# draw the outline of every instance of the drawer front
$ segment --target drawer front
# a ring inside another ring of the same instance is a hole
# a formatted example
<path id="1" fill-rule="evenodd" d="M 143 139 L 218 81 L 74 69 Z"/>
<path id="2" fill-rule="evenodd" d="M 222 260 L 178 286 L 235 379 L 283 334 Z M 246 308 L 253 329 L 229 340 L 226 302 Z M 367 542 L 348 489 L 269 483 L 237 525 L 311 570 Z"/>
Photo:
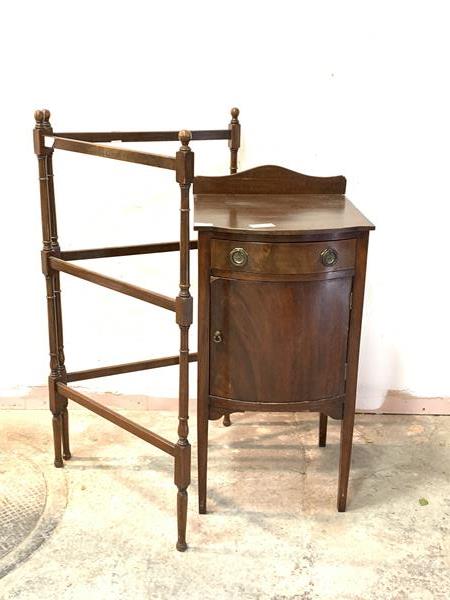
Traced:
<path id="1" fill-rule="evenodd" d="M 272 274 L 309 274 L 349 269 L 353 269 L 355 264 L 356 239 L 350 239 L 334 241 L 289 243 L 281 242 L 272 243 L 256 242 L 248 242 L 214 239 L 211 242 L 211 268 L 225 271 Z"/>

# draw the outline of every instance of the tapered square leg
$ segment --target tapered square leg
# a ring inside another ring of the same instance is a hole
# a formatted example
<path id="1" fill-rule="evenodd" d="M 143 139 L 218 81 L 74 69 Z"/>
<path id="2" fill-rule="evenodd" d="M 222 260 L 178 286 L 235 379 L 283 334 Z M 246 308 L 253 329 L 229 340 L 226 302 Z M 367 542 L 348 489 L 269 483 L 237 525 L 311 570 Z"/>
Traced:
<path id="1" fill-rule="evenodd" d="M 326 445 L 327 433 L 327 427 L 328 417 L 325 413 L 320 413 L 319 426 L 319 447 L 325 447 Z"/>
<path id="2" fill-rule="evenodd" d="M 199 514 L 206 514 L 207 510 L 206 506 L 207 500 L 207 465 L 208 443 L 208 416 L 205 408 L 201 407 L 199 402 L 197 428 L 198 434 L 198 483 L 199 505 Z"/>
<path id="3" fill-rule="evenodd" d="M 354 422 L 354 410 L 345 406 L 344 409 L 344 415 L 341 426 L 340 456 L 339 471 L 338 496 L 337 499 L 337 508 L 339 512 L 346 512 L 347 494 L 351 461 L 352 446 Z"/>

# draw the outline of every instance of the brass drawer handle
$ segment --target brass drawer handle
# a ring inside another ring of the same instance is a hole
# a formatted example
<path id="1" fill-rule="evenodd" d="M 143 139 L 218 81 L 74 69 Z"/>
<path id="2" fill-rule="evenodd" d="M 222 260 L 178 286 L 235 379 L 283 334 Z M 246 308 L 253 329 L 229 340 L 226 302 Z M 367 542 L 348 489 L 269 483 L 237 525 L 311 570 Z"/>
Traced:
<path id="1" fill-rule="evenodd" d="M 214 343 L 221 343 L 223 340 L 223 335 L 221 331 L 220 330 L 216 330 L 213 335 L 213 339 Z"/>
<path id="2" fill-rule="evenodd" d="M 246 265 L 248 261 L 248 254 L 245 249 L 236 247 L 232 250 L 229 255 L 230 262 L 235 266 L 242 267 Z"/>
<path id="3" fill-rule="evenodd" d="M 336 250 L 332 248 L 326 248 L 326 249 L 322 251 L 320 255 L 322 264 L 326 267 L 332 266 L 337 262 L 338 258 L 338 254 Z"/>

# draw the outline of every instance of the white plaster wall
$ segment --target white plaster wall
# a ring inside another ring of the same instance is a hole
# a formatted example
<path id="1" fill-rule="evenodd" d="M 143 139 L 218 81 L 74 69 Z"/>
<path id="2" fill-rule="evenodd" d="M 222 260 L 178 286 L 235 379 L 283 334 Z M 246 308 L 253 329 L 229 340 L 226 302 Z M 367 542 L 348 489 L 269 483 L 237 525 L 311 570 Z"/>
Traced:
<path id="1" fill-rule="evenodd" d="M 346 174 L 349 196 L 378 227 L 371 238 L 360 372 L 359 407 L 376 408 L 382 404 L 388 389 L 405 389 L 419 396 L 450 396 L 448 307 L 450 195 L 448 185 L 450 124 L 448 6 L 446 2 L 319 2 L 189 2 L 149 3 L 129 2 L 15 2 L 1 7 L 0 46 L 2 59 L 1 128 L 1 238 L 2 260 L 0 388 L 3 394 L 20 393 L 24 387 L 45 383 L 48 368 L 45 297 L 39 254 L 41 243 L 36 160 L 30 143 L 34 108 L 49 107 L 55 130 L 137 130 L 226 127 L 231 105 L 240 106 L 243 133 L 240 169 L 272 162 L 313 175 Z M 179 194 L 171 172 L 60 152 L 54 160 L 61 247 L 66 249 L 176 239 Z M 172 314 L 81 281 L 62 276 L 67 365 L 72 370 L 177 352 L 178 337 Z M 171 295 L 177 294 L 176 255 L 99 260 L 94 268 Z M 174 397 L 177 392 L 177 369 L 169 369 L 86 382 L 93 389 Z M 197 142 L 194 146 L 198 174 L 226 173 L 228 158 L 227 142 Z M 178 144 L 144 145 L 152 151 L 173 154 Z"/>

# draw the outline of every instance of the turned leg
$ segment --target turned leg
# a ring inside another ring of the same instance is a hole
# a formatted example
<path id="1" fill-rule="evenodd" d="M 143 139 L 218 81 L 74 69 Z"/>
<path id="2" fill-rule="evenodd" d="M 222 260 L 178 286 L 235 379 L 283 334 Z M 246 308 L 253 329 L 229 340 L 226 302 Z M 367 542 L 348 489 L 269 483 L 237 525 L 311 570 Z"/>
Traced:
<path id="1" fill-rule="evenodd" d="M 62 315 L 60 282 L 59 273 L 55 272 L 53 277 L 54 279 L 54 295 L 55 299 L 54 303 L 55 307 L 56 331 L 57 356 L 58 360 L 58 381 L 67 382 L 67 378 L 65 366 Z M 61 406 L 62 435 L 63 453 L 63 458 L 68 461 L 71 457 L 69 437 L 68 399 L 56 393 Z M 57 242 L 56 240 L 55 247 Z"/>
<path id="2" fill-rule="evenodd" d="M 180 487 L 179 486 L 177 496 L 177 521 L 178 537 L 176 545 L 176 549 L 181 552 L 187 551 L 186 535 L 187 515 L 188 495 L 187 490 Z"/>
<path id="3" fill-rule="evenodd" d="M 67 399 L 66 398 L 63 406 L 61 415 L 62 427 L 62 435 L 63 457 L 65 460 L 69 460 L 71 457 L 70 447 L 69 440 L 69 427 L 67 403 Z"/>
<path id="4" fill-rule="evenodd" d="M 223 418 L 223 426 L 227 427 L 231 426 L 230 414 L 225 414 Z"/>
<path id="5" fill-rule="evenodd" d="M 347 496 L 351 458 L 354 421 L 354 409 L 345 404 L 344 409 L 344 414 L 341 426 L 340 457 L 339 470 L 338 496 L 337 501 L 337 507 L 339 512 L 345 512 L 346 508 Z"/>
<path id="6" fill-rule="evenodd" d="M 62 437 L 61 436 L 61 415 L 53 414 L 52 421 L 53 432 L 54 444 L 54 456 L 55 454 L 54 462 L 54 466 L 58 468 L 62 468 L 63 464 L 61 448 Z"/>
<path id="7" fill-rule="evenodd" d="M 62 451 L 62 429 L 61 408 L 61 404 L 56 393 L 56 381 L 54 377 L 50 376 L 49 379 L 49 398 L 50 408 L 52 415 L 52 423 L 54 447 L 54 466 L 58 468 L 63 468 Z"/>
<path id="8" fill-rule="evenodd" d="M 52 414 L 52 422 L 55 457 L 54 463 L 56 467 L 63 467 L 61 447 L 64 443 L 64 457 L 70 457 L 68 438 L 67 401 L 56 392 L 56 383 L 60 381 L 67 381 L 64 363 L 64 358 L 59 273 L 51 268 L 49 262 L 50 257 L 60 255 L 57 232 L 52 160 L 53 148 L 45 147 L 45 135 L 53 132 L 49 120 L 51 113 L 47 110 L 37 110 L 35 114 L 34 146 L 38 161 L 43 241 L 43 247 L 41 255 L 41 264 L 46 283 L 49 343 L 50 355 L 49 400 Z"/>
<path id="9" fill-rule="evenodd" d="M 325 447 L 326 445 L 327 433 L 327 427 L 328 417 L 325 413 L 320 413 L 319 426 L 319 447 Z"/>
<path id="10" fill-rule="evenodd" d="M 184 552 L 187 548 L 186 537 L 187 515 L 188 497 L 187 488 L 190 482 L 191 454 L 191 448 L 189 444 L 179 440 L 176 446 L 175 463 L 175 483 L 178 489 L 177 496 L 177 528 L 178 534 L 176 546 L 177 550 Z"/>
<path id="11" fill-rule="evenodd" d="M 189 387 L 189 328 L 192 322 L 193 301 L 189 291 L 190 286 L 189 263 L 189 192 L 193 177 L 194 156 L 189 146 L 191 135 L 189 131 L 183 130 L 178 134 L 182 145 L 176 155 L 176 179 L 180 186 L 180 269 L 179 292 L 175 302 L 176 312 L 176 321 L 180 329 L 179 382 L 178 439 L 175 454 L 175 483 L 178 489 L 177 498 L 177 520 L 178 536 L 176 547 L 179 552 L 187 550 L 186 537 L 186 531 L 188 498 L 187 489 L 190 483 L 191 455 L 191 448 L 188 441 Z"/>

